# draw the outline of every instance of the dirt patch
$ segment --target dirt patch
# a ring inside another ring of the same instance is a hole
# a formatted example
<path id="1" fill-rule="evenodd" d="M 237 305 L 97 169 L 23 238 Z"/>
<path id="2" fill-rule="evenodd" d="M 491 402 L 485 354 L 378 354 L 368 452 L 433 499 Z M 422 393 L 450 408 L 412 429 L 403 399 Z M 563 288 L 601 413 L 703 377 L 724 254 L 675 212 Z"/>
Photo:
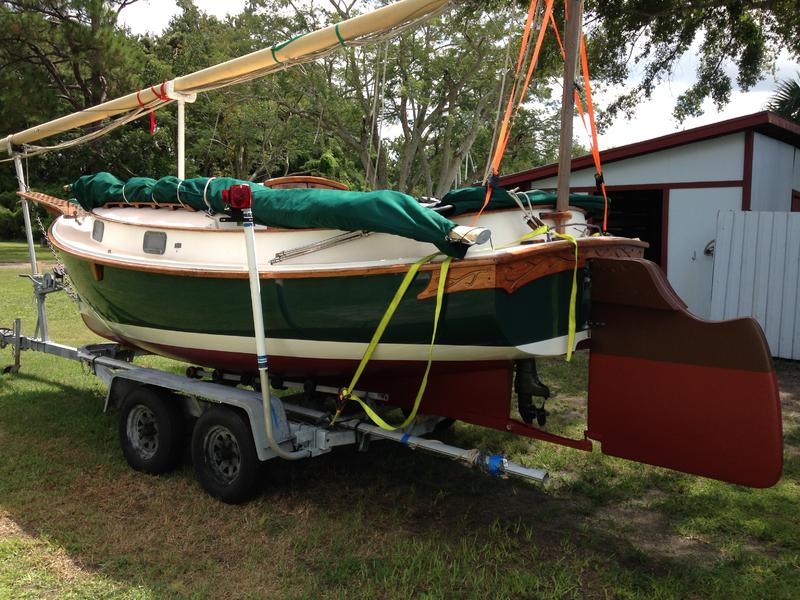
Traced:
<path id="1" fill-rule="evenodd" d="M 712 544 L 701 539 L 681 535 L 672 528 L 665 515 L 653 506 L 666 496 L 662 491 L 650 490 L 638 499 L 632 500 L 621 505 L 611 505 L 600 509 L 588 520 L 596 525 L 610 530 L 613 535 L 623 537 L 636 549 L 650 557 L 657 557 L 663 559 L 708 563 L 722 558 L 722 553 Z"/>
<path id="2" fill-rule="evenodd" d="M 0 511 L 0 540 L 9 540 L 14 539 L 24 542 L 29 548 L 29 552 L 35 557 L 35 561 L 48 571 L 55 575 L 59 580 L 69 582 L 81 579 L 88 579 L 96 574 L 85 569 L 71 559 L 67 552 L 60 548 L 49 547 L 40 540 L 24 531 L 19 525 L 5 514 Z"/>
<path id="3" fill-rule="evenodd" d="M 30 262 L 10 262 L 8 263 L 0 263 L 0 270 L 30 270 Z M 56 264 L 55 262 L 36 261 L 40 271 L 47 270 Z"/>

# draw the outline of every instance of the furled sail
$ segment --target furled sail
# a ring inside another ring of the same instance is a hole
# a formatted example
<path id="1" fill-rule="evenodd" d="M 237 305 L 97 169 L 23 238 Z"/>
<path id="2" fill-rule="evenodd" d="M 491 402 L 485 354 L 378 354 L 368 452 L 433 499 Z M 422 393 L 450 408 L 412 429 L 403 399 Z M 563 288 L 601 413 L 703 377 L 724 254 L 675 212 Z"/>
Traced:
<path id="1" fill-rule="evenodd" d="M 448 5 L 450 0 L 401 0 L 369 13 L 355 17 L 282 43 L 175 79 L 160 85 L 147 87 L 141 90 L 82 111 L 68 115 L 5 137 L 0 139 L 0 152 L 10 151 L 14 146 L 22 146 L 76 128 L 81 127 L 120 115 L 128 114 L 124 122 L 137 118 L 171 102 L 177 95 L 203 92 L 241 82 L 279 70 L 291 65 L 316 59 L 338 48 L 364 44 L 393 35 L 438 13 Z"/>

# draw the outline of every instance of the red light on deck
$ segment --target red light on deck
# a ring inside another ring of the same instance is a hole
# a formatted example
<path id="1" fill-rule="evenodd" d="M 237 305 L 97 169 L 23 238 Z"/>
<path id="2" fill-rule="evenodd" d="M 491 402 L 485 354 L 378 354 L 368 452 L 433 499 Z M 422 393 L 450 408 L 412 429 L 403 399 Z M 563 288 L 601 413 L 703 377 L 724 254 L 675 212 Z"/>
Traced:
<path id="1" fill-rule="evenodd" d="M 235 209 L 241 210 L 251 208 L 252 204 L 252 191 L 249 185 L 242 184 L 232 186 L 232 187 L 227 190 L 222 190 L 222 197 L 223 203 L 230 206 Z"/>

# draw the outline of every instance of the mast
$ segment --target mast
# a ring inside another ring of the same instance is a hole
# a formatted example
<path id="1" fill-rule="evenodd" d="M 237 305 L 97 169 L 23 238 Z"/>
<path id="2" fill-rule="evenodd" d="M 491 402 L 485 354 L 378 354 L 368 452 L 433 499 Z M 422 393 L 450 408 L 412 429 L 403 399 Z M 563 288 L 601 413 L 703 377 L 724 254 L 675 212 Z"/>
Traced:
<path id="1" fill-rule="evenodd" d="M 282 69 L 284 64 L 291 64 L 352 43 L 359 43 L 364 38 L 407 25 L 432 15 L 445 7 L 451 0 L 401 0 L 369 13 L 358 16 L 279 44 L 175 79 L 164 84 L 160 83 L 82 111 L 71 114 L 5 137 L 0 139 L 0 153 L 12 150 L 13 146 L 31 143 L 72 129 L 84 126 L 145 107 L 147 111 L 160 107 L 167 101 L 178 99 L 177 93 L 188 94 L 234 83 L 243 78 L 257 76 Z"/>
<path id="2" fill-rule="evenodd" d="M 569 201 L 574 104 L 575 76 L 583 17 L 583 0 L 567 0 L 565 4 L 567 11 L 565 27 L 565 59 L 561 116 L 561 134 L 559 152 L 559 163 L 557 183 L 557 195 L 556 212 L 564 212 L 568 211 Z"/>

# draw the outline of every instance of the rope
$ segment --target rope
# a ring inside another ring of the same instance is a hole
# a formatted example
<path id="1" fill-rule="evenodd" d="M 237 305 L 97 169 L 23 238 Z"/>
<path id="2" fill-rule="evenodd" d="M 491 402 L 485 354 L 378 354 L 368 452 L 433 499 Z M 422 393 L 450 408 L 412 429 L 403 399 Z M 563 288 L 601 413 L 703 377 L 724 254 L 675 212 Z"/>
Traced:
<path id="1" fill-rule="evenodd" d="M 488 156 L 484 173 L 484 177 L 482 181 L 482 185 L 486 185 L 491 171 L 492 159 L 495 145 L 497 137 L 497 133 L 501 117 L 502 101 L 504 96 L 507 73 L 510 61 L 510 46 L 507 50 L 505 64 L 501 81 L 500 92 L 498 97 L 498 101 L 494 126 L 491 138 L 492 142 Z"/>
<path id="2" fill-rule="evenodd" d="M 127 184 L 127 182 L 124 182 L 122 188 L 122 197 L 126 204 L 130 204 L 130 203 L 127 198 L 125 192 L 125 187 Z"/>
<path id="3" fill-rule="evenodd" d="M 171 100 L 166 94 L 166 81 L 163 81 L 160 87 L 160 91 L 156 90 L 153 85 L 148 86 L 155 98 L 146 104 L 140 98 L 141 90 L 136 92 L 136 99 L 141 111 L 144 111 L 148 109 L 147 105 L 157 101 L 163 102 L 165 103 Z M 151 107 L 149 132 L 151 136 L 155 134 L 156 126 L 155 109 L 159 106 L 158 105 Z"/>
<path id="4" fill-rule="evenodd" d="M 353 390 L 377 347 L 384 332 L 394 313 L 421 266 L 433 260 L 439 254 L 432 254 L 421 259 L 414 263 L 406 274 L 390 303 L 374 334 L 348 387 L 344 388 L 340 391 L 340 405 L 331 423 L 332 426 L 340 414 L 346 402 L 351 399 L 359 403 L 370 419 L 381 428 L 387 430 L 393 430 L 405 428 L 415 419 L 425 391 L 432 362 L 433 353 L 442 307 L 447 276 L 452 257 L 447 257 L 441 264 L 437 293 L 433 327 L 426 368 L 419 387 L 411 412 L 401 424 L 394 426 L 388 423 L 363 400 L 352 394 Z"/>

